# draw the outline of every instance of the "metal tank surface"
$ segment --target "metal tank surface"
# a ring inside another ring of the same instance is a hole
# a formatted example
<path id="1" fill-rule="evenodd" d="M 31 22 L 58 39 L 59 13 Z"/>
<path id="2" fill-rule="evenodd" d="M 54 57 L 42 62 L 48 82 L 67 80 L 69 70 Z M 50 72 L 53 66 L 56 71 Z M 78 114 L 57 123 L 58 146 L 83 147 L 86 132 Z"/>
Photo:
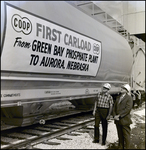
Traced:
<path id="1" fill-rule="evenodd" d="M 69 3 L 62 1 L 1 1 L 1 43 L 2 47 L 1 52 L 1 105 L 2 121 L 8 124 L 20 126 L 23 126 L 36 123 L 36 116 L 41 119 L 42 115 L 49 112 L 49 107 L 54 103 L 67 100 L 69 101 L 78 108 L 83 107 L 88 109 L 93 107 L 94 97 L 100 91 L 102 84 L 107 82 L 111 84 L 112 88 L 110 92 L 113 96 L 119 92 L 121 84 L 129 82 L 132 68 L 132 51 L 127 41 L 120 35 L 106 26 L 73 7 Z"/>

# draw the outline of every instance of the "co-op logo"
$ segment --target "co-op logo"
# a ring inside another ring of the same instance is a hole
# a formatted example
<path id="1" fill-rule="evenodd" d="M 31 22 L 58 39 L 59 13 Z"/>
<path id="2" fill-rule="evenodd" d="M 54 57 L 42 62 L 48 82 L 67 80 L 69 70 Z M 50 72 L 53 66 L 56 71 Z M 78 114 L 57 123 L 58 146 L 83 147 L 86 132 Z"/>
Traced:
<path id="1" fill-rule="evenodd" d="M 98 44 L 94 43 L 93 46 L 93 50 L 94 54 L 98 54 L 97 55 L 100 53 L 100 46 Z"/>
<path id="2" fill-rule="evenodd" d="M 32 24 L 28 18 L 26 17 L 21 17 L 20 15 L 17 14 L 13 15 L 13 16 L 11 20 L 12 26 L 16 32 L 22 32 L 27 35 L 31 33 L 32 29 Z"/>

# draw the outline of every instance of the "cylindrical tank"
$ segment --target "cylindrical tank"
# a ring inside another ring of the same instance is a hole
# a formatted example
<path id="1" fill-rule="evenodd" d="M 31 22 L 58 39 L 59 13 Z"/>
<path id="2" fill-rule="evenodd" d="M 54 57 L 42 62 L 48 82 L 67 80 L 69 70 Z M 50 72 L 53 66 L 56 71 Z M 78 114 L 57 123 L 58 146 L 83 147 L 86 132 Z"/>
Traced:
<path id="1" fill-rule="evenodd" d="M 121 84 L 129 82 L 131 73 L 132 63 L 132 53 L 128 42 L 120 35 L 106 26 L 73 7 L 69 3 L 62 1 L 12 1 L 4 2 L 1 2 L 1 43 L 2 47 L 1 54 L 1 101 L 2 115 L 6 123 L 11 114 L 11 119 L 21 118 L 18 125 L 23 125 L 25 124 L 22 118 L 39 115 L 47 113 L 49 106 L 56 102 L 67 100 L 71 102 L 77 107 L 82 105 L 90 107 L 93 105 L 93 98 L 100 89 L 102 85 L 107 82 L 112 85 L 111 94 L 115 94 L 119 91 Z M 31 120 L 28 124 L 34 121 Z"/>

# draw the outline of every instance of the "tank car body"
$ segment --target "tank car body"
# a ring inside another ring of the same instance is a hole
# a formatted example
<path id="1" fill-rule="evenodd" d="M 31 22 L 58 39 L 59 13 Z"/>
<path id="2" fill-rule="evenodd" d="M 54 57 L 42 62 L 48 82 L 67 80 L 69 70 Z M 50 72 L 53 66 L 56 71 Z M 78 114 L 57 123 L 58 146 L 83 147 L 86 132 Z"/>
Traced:
<path id="1" fill-rule="evenodd" d="M 11 125 L 24 126 L 38 122 L 36 120 L 37 117 L 41 119 L 43 115 L 49 113 L 49 108 L 52 104 L 66 100 L 70 101 L 74 105 L 78 108 L 82 106 L 85 108 L 92 108 L 96 93 L 100 91 L 102 84 L 107 82 L 111 84 L 112 88 L 110 92 L 113 95 L 119 92 L 121 84 L 129 82 L 131 73 L 132 63 L 132 53 L 128 42 L 120 35 L 106 26 L 90 17 L 64 1 L 6 1 L 1 1 L 1 43 L 2 47 L 1 54 L 1 117 L 4 122 Z"/>

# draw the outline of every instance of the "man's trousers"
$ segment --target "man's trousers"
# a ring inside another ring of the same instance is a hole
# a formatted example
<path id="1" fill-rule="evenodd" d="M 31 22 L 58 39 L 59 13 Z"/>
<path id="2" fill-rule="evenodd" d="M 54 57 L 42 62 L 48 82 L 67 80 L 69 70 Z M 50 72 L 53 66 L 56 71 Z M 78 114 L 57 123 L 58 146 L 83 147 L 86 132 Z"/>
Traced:
<path id="1" fill-rule="evenodd" d="M 95 129 L 94 134 L 94 140 L 99 140 L 100 131 L 99 130 L 99 125 L 101 121 L 102 127 L 102 143 L 105 143 L 106 142 L 107 132 L 108 127 L 108 123 L 106 119 L 107 115 L 108 115 L 109 109 L 107 108 L 100 108 L 98 107 L 95 114 L 95 126 L 94 131 Z"/>
<path id="2" fill-rule="evenodd" d="M 124 125 L 118 125 L 120 124 L 116 123 L 117 130 L 119 141 L 119 148 L 124 149 L 129 149 L 130 147 L 130 134 L 131 130 L 130 125 L 126 125 L 122 126 Z"/>

